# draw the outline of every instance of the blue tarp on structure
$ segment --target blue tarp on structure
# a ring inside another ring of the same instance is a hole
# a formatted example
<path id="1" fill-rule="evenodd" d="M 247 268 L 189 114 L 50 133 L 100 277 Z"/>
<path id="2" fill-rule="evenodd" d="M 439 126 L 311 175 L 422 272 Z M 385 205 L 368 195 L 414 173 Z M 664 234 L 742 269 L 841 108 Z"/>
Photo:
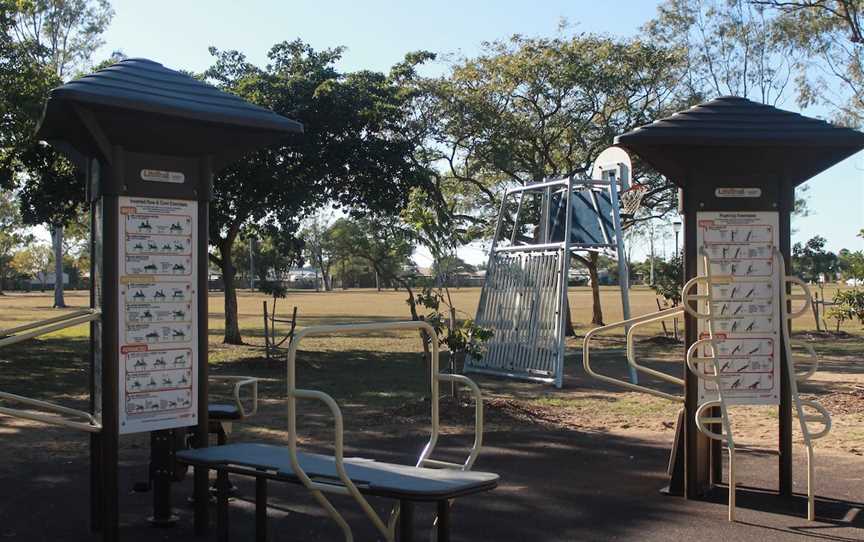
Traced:
<path id="1" fill-rule="evenodd" d="M 573 191 L 571 199 L 572 212 L 570 245 L 614 245 L 616 241 L 614 231 L 611 200 L 608 191 L 604 189 L 592 188 Z M 550 216 L 551 226 L 551 242 L 560 242 L 564 241 L 565 208 L 562 202 L 563 190 L 552 195 Z"/>

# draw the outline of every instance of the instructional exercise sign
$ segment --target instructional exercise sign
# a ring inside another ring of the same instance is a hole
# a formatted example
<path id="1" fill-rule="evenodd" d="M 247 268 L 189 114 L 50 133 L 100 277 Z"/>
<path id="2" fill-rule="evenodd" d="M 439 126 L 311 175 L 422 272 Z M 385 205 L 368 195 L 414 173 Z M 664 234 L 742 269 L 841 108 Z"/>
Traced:
<path id="1" fill-rule="evenodd" d="M 152 198 L 120 197 L 119 204 L 120 333 L 119 387 L 120 411 L 120 433 L 124 434 L 190 426 L 197 423 L 197 388 L 195 384 L 198 363 L 196 297 L 196 235 L 197 201 Z"/>
<path id="2" fill-rule="evenodd" d="M 714 336 L 723 339 L 715 348 L 715 354 L 719 362 L 724 399 L 730 404 L 778 404 L 780 395 L 780 320 L 777 296 L 780 285 L 774 263 L 773 249 L 779 242 L 779 215 L 775 212 L 698 212 L 697 217 L 697 244 L 707 251 L 711 267 L 713 303 L 712 309 Z M 716 385 L 700 378 L 700 402 L 717 399 Z M 708 336 L 708 322 L 700 318 L 699 329 L 700 339 Z M 704 260 L 700 257 L 698 261 L 698 274 L 704 276 L 706 272 Z M 706 356 L 711 352 L 707 346 L 699 355 Z"/>

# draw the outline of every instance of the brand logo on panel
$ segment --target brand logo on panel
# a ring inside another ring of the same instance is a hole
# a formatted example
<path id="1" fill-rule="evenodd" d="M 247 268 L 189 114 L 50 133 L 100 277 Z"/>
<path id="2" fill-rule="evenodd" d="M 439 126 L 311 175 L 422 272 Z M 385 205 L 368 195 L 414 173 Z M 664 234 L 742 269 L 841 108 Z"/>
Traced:
<path id="1" fill-rule="evenodd" d="M 185 176 L 182 172 L 147 169 L 142 169 L 140 173 L 142 180 L 154 182 L 158 182 L 178 184 L 182 184 L 185 180 Z"/>
<path id="2" fill-rule="evenodd" d="M 757 187 L 720 187 L 715 189 L 715 197 L 720 198 L 759 198 L 762 194 L 762 190 Z"/>

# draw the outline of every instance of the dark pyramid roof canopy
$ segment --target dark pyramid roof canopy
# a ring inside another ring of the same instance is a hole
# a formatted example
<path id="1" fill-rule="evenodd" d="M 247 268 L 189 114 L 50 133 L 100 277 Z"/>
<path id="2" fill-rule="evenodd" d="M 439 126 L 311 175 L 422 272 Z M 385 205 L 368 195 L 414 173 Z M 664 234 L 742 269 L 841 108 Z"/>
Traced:
<path id="1" fill-rule="evenodd" d="M 699 170 L 712 169 L 733 172 L 739 171 L 783 173 L 786 182 L 796 185 L 864 148 L 864 133 L 835 125 L 739 97 L 720 97 L 615 137 L 615 143 L 633 152 L 679 185 L 684 186 L 688 177 Z"/>
<path id="2" fill-rule="evenodd" d="M 178 156 L 213 156 L 214 167 L 218 170 L 251 150 L 279 142 L 291 134 L 304 131 L 301 124 L 188 76 L 146 59 L 127 59 L 54 89 L 50 93 L 37 134 L 41 138 L 74 155 L 111 157 L 110 146 L 119 145 L 130 151 Z"/>

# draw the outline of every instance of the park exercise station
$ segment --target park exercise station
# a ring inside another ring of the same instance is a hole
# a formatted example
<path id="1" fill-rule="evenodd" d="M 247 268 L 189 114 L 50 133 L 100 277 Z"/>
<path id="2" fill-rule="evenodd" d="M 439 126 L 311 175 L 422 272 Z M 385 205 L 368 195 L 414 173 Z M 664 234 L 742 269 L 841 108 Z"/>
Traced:
<path id="1" fill-rule="evenodd" d="M 148 60 L 129 59 L 51 91 L 38 136 L 66 152 L 87 174 L 92 213 L 93 275 L 92 310 L 7 330 L 0 344 L 6 345 L 88 321 L 92 322 L 91 412 L 80 412 L 41 401 L 4 393 L 1 397 L 58 414 L 63 418 L 3 407 L 1 413 L 91 432 L 91 504 L 93 529 L 102 532 L 106 541 L 119 540 L 118 447 L 122 435 L 145 432 L 151 433 L 150 476 L 153 488 L 153 524 L 169 525 L 176 521 L 172 508 L 171 483 L 184 478 L 184 465 L 194 465 L 194 518 L 197 533 L 204 534 L 208 529 L 209 470 L 217 470 L 219 538 L 228 539 L 228 472 L 256 478 L 258 540 L 266 538 L 267 482 L 285 482 L 304 485 L 352 540 L 352 530 L 326 496 L 329 492 L 353 497 L 386 540 L 408 540 L 413 539 L 413 507 L 416 502 L 437 503 L 436 539 L 449 540 L 449 508 L 457 497 L 494 489 L 498 475 L 470 471 L 482 445 L 482 404 L 477 386 L 463 375 L 438 374 L 437 345 L 433 342 L 431 389 L 431 436 L 415 466 L 343 458 L 342 417 L 335 400 L 321 391 L 297 389 L 294 367 L 297 348 L 308 335 L 410 329 L 434 333 L 430 325 L 421 321 L 303 328 L 292 341 L 287 363 L 289 441 L 285 447 L 251 443 L 228 444 L 207 450 L 208 432 L 216 432 L 224 445 L 227 425 L 253 413 L 257 405 L 257 383 L 255 378 L 235 377 L 235 403 L 211 405 L 208 400 L 207 287 L 208 213 L 212 175 L 244 154 L 302 132 L 301 125 Z M 477 400 L 476 439 L 463 464 L 452 464 L 432 458 L 438 438 L 438 386 L 443 380 L 467 385 Z M 333 456 L 302 453 L 297 448 L 295 402 L 299 399 L 321 401 L 330 409 L 336 429 Z M 367 502 L 366 494 L 396 500 L 391 516 L 383 520 Z"/>
<path id="2" fill-rule="evenodd" d="M 249 151 L 302 137 L 302 125 L 146 59 L 129 59 L 55 89 L 49 96 L 38 136 L 67 154 L 86 175 L 92 211 L 92 309 L 2 331 L 1 347 L 89 321 L 91 326 L 90 409 L 86 412 L 0 391 L 0 399 L 26 408 L 0 407 L 0 413 L 91 434 L 91 525 L 107 542 L 121 540 L 117 451 L 123 435 L 150 432 L 150 480 L 153 498 L 152 524 L 170 526 L 178 521 L 171 486 L 187 479 L 187 467 L 193 468 L 195 533 L 205 536 L 210 525 L 210 472 L 216 471 L 216 537 L 228 540 L 230 476 L 255 479 L 255 540 L 267 539 L 268 486 L 281 482 L 305 487 L 350 541 L 353 530 L 330 496 L 349 497 L 382 539 L 407 541 L 415 538 L 415 505 L 434 504 L 434 522 L 425 529 L 438 541 L 450 540 L 451 509 L 458 498 L 495 490 L 500 474 L 472 470 L 483 448 L 484 419 L 481 389 L 466 376 L 439 371 L 437 341 L 430 340 L 429 386 L 430 430 L 428 441 L 413 466 L 344 456 L 343 419 L 337 400 L 322 391 L 299 388 L 296 367 L 298 350 L 308 336 L 411 330 L 433 338 L 435 330 L 424 321 L 299 327 L 286 353 L 287 439 L 283 445 L 227 441 L 232 425 L 257 411 L 258 380 L 250 376 L 225 377 L 235 400 L 224 404 L 211 402 L 209 393 L 207 311 L 208 206 L 213 175 Z M 466 372 L 497 374 L 563 385 L 568 267 L 573 252 L 600 251 L 618 258 L 625 321 L 591 330 L 584 338 L 583 363 L 588 376 L 681 404 L 670 462 L 668 493 L 699 500 L 717 484 L 728 483 L 729 520 L 734 520 L 736 487 L 735 439 L 727 412 L 728 405 L 779 405 L 778 501 L 792 499 L 792 428 L 797 417 L 807 453 L 807 518 L 816 518 L 814 441 L 831 430 L 831 416 L 819 403 L 799 398 L 796 385 L 816 372 L 818 361 L 812 349 L 799 356 L 790 339 L 790 320 L 808 310 L 808 287 L 789 274 L 790 222 L 795 186 L 864 147 L 863 134 L 738 98 L 720 98 L 615 138 L 618 146 L 601 154 L 589 179 L 554 179 L 507 192 L 502 205 L 477 321 L 495 331 L 486 357 L 466 361 Z M 630 314 L 621 223 L 636 212 L 646 188 L 635 182 L 627 150 L 679 185 L 685 230 L 684 305 L 635 318 Z M 465 388 L 474 405 L 474 437 L 461 462 L 444 461 L 434 456 L 440 435 L 439 384 L 454 383 Z M 686 343 L 677 376 L 640 365 L 633 332 L 642 326 L 670 318 L 684 319 Z M 331 455 L 299 451 L 297 402 L 322 402 L 335 428 Z M 598 335 L 613 329 L 626 330 L 628 381 L 599 373 L 591 365 L 591 343 Z M 639 384 L 640 372 L 682 388 L 678 394 Z M 388 517 L 378 513 L 367 498 L 383 498 L 393 503 Z M 479 503 L 494 502 L 496 492 L 477 497 Z M 723 472 L 723 445 L 728 449 L 728 475 Z M 213 432 L 219 446 L 207 447 Z"/>

